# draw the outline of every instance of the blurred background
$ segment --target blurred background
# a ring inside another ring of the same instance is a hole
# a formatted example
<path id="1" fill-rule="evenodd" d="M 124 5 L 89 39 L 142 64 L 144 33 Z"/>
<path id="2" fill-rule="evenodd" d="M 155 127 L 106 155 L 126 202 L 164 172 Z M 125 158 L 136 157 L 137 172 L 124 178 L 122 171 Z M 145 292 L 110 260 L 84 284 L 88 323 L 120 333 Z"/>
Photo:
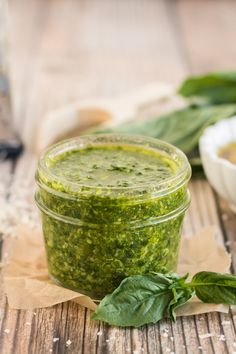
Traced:
<path id="1" fill-rule="evenodd" d="M 203 73 L 210 71 L 235 69 L 236 59 L 236 23 L 235 19 L 236 5 L 235 0 L 9 0 L 10 62 L 11 85 L 13 97 L 14 113 L 14 127 L 25 137 L 33 137 L 38 123 L 46 113 L 70 103 L 90 97 L 114 97 L 152 82 L 165 82 L 177 85 L 188 75 Z"/>

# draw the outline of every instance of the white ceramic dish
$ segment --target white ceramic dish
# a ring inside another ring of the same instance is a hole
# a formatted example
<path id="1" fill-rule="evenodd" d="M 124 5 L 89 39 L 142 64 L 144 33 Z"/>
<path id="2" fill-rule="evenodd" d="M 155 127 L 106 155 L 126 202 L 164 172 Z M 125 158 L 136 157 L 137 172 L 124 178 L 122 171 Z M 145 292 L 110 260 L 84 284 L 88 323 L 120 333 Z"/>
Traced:
<path id="1" fill-rule="evenodd" d="M 206 129 L 200 139 L 199 144 L 200 153 L 205 173 L 210 183 L 217 192 L 224 198 L 228 201 L 232 210 L 236 213 L 236 165 L 232 163 L 225 159 L 218 156 L 218 149 L 223 146 L 232 141 L 236 141 L 236 116 L 228 119 L 225 119 Z"/>

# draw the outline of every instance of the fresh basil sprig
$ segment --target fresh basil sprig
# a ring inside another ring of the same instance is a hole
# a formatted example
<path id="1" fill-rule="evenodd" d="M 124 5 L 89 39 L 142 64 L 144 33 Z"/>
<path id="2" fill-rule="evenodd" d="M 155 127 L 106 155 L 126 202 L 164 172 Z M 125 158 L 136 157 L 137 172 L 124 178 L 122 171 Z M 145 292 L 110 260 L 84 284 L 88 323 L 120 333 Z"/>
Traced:
<path id="1" fill-rule="evenodd" d="M 92 316 L 93 319 L 105 321 L 111 325 L 140 327 L 145 324 L 154 323 L 167 316 L 175 321 L 176 317 L 175 310 L 190 300 L 195 295 L 204 302 L 213 303 L 236 304 L 236 275 L 208 272 L 200 272 L 193 276 L 191 283 L 186 281 L 188 274 L 182 277 L 174 273 L 168 274 L 155 273 L 147 275 L 136 275 L 125 278 L 118 287 L 112 294 L 108 295 L 102 300 Z"/>
<path id="2" fill-rule="evenodd" d="M 180 277 L 175 274 L 167 275 L 156 273 L 157 274 L 131 276 L 124 279 L 116 290 L 111 294 L 106 296 L 101 302 L 92 317 L 94 319 L 102 320 L 112 325 L 125 326 L 131 326 L 138 327 L 148 323 L 154 323 L 160 320 L 167 314 L 175 321 L 175 309 L 185 303 L 193 296 L 194 292 L 193 290 L 182 286 L 185 282 L 186 276 Z"/>

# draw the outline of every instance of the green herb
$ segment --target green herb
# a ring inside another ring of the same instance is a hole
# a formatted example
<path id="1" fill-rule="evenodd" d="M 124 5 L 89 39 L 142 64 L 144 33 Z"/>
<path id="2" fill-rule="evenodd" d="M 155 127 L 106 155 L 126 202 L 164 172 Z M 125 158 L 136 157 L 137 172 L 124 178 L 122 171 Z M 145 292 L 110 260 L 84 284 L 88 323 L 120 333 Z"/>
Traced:
<path id="1" fill-rule="evenodd" d="M 236 104 L 223 104 L 225 105 L 212 106 L 188 107 L 180 110 L 174 111 L 166 115 L 159 118 L 154 118 L 147 120 L 137 121 L 133 121 L 108 129 L 100 129 L 95 131 L 98 133 L 116 133 L 139 134 L 161 139 L 170 143 L 176 146 L 186 153 L 189 157 L 190 162 L 193 166 L 197 166 L 201 163 L 198 156 L 191 156 L 193 150 L 197 148 L 199 139 L 205 128 L 212 124 L 213 124 L 222 119 L 230 117 L 236 113 Z"/>
<path id="2" fill-rule="evenodd" d="M 236 276 L 231 274 L 225 274 L 210 272 L 201 272 L 196 274 L 193 278 L 191 282 L 191 286 L 195 287 L 196 294 L 198 298 L 207 303 L 217 303 L 236 304 Z"/>
<path id="3" fill-rule="evenodd" d="M 150 184 L 155 184 L 173 176 L 178 168 L 178 164 L 173 160 L 164 154 L 155 151 L 150 149 L 128 145 L 121 145 L 115 146 L 111 145 L 103 145 L 68 151 L 50 159 L 50 170 L 52 174 L 61 177 L 78 184 L 78 186 L 85 185 L 95 187 L 99 184 L 105 187 L 110 186 L 115 188 L 122 182 L 126 181 L 129 185 L 133 186 L 144 187 Z M 141 177 L 143 171 L 145 175 Z M 144 169 L 149 168 L 148 172 Z"/>
<path id="4" fill-rule="evenodd" d="M 92 316 L 93 319 L 105 321 L 112 325 L 123 326 L 131 326 L 138 327 L 150 323 L 154 323 L 166 316 L 170 317 L 174 322 L 176 318 L 175 310 L 190 300 L 195 295 L 204 302 L 213 303 L 236 304 L 236 275 L 208 272 L 200 272 L 193 277 L 191 282 L 186 282 L 187 275 L 181 277 L 174 273 L 170 274 L 164 274 L 156 273 L 148 275 L 139 275 L 131 276 L 123 280 L 117 289 L 111 294 L 106 296 L 101 302 Z"/>
<path id="5" fill-rule="evenodd" d="M 156 274 L 131 276 L 123 280 L 120 285 L 111 295 L 107 295 L 101 302 L 92 317 L 93 319 L 97 319 L 105 321 L 112 325 L 125 326 L 131 326 L 138 327 L 148 323 L 154 323 L 160 320 L 167 314 L 174 320 L 175 318 L 175 309 L 188 301 L 193 296 L 194 292 L 192 289 L 183 287 L 186 276 L 181 278 L 174 274 L 170 275 L 165 275 L 157 272 Z"/>
<path id="6" fill-rule="evenodd" d="M 207 99 L 207 101 L 213 104 L 232 103 L 236 102 L 236 72 L 218 72 L 214 73 L 210 73 L 206 75 L 200 76 L 196 76 L 187 78 L 181 85 L 178 91 L 182 96 L 189 97 L 193 96 L 200 97 Z"/>

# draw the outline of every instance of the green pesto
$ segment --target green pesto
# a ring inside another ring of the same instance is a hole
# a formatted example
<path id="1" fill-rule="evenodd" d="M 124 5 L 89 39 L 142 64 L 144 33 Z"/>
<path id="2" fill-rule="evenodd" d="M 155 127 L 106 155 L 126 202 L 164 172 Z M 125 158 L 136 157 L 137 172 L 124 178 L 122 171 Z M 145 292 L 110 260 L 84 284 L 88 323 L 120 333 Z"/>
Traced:
<path id="1" fill-rule="evenodd" d="M 180 232 L 185 209 L 171 218 L 157 222 L 156 218 L 164 216 L 176 210 L 187 203 L 187 183 L 162 196 L 157 197 L 150 192 L 150 187 L 167 180 L 174 176 L 178 168 L 177 163 L 166 155 L 148 148 L 128 145 L 111 145 L 88 146 L 84 148 L 64 152 L 46 161 L 47 169 L 57 179 L 49 178 L 38 172 L 37 179 L 45 187 L 41 187 L 36 196 L 36 200 L 42 211 L 43 225 L 49 272 L 52 278 L 61 285 L 89 295 L 96 299 L 100 299 L 105 295 L 113 291 L 119 284 L 122 279 L 130 275 L 152 272 L 175 271 L 177 261 Z M 140 198 L 134 198 L 127 192 L 129 188 L 137 188 L 140 192 Z"/>
<path id="2" fill-rule="evenodd" d="M 48 167 L 53 175 L 65 178 L 68 181 L 74 182 L 78 184 L 94 187 L 109 187 L 113 188 L 118 187 L 138 187 L 145 186 L 162 181 L 172 176 L 177 168 L 176 163 L 168 157 L 153 150 L 131 145 L 101 145 L 96 147 L 92 146 L 67 152 L 56 157 L 52 160 L 48 162 Z"/>

